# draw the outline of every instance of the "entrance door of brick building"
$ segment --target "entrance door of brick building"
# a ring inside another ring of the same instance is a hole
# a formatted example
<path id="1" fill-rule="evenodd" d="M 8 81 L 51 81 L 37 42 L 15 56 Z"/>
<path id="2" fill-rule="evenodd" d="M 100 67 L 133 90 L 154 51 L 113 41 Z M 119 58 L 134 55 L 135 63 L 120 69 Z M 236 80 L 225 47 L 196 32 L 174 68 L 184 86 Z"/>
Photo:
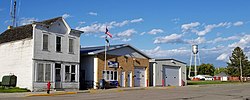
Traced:
<path id="1" fill-rule="evenodd" d="M 132 71 L 128 72 L 127 79 L 127 81 L 128 87 L 132 87 L 132 72 L 130 72 Z"/>
<path id="2" fill-rule="evenodd" d="M 120 77 L 120 85 L 121 87 L 125 87 L 125 73 L 126 72 L 122 71 Z"/>

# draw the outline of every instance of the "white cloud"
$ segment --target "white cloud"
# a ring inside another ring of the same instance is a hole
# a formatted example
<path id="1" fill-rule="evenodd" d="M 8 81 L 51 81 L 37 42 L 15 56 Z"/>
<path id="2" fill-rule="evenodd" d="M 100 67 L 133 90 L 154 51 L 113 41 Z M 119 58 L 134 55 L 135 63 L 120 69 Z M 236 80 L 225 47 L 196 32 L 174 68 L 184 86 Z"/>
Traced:
<path id="1" fill-rule="evenodd" d="M 217 57 L 216 60 L 224 61 L 227 62 L 229 57 L 229 54 L 227 53 L 223 53 Z"/>
<path id="2" fill-rule="evenodd" d="M 95 12 L 89 12 L 88 14 L 93 16 L 97 16 L 98 14 Z"/>
<path id="3" fill-rule="evenodd" d="M 125 21 L 119 23 L 115 23 L 114 21 L 114 26 L 121 27 L 125 25 L 129 24 L 129 20 L 125 20 Z"/>
<path id="4" fill-rule="evenodd" d="M 97 23 L 99 24 L 93 24 L 90 26 L 80 27 L 76 27 L 77 30 L 80 30 L 85 32 L 86 33 L 96 33 L 105 32 L 106 25 L 107 26 L 109 25 L 107 24 L 103 24 Z"/>
<path id="5" fill-rule="evenodd" d="M 131 40 L 131 38 L 127 39 L 126 39 L 127 38 L 123 39 L 120 41 L 127 42 Z"/>
<path id="6" fill-rule="evenodd" d="M 136 23 L 144 21 L 143 18 L 138 18 L 140 19 L 134 19 L 129 22 L 133 23 Z"/>
<path id="7" fill-rule="evenodd" d="M 201 31 L 196 31 L 198 30 L 192 31 L 195 32 L 197 35 L 202 36 L 203 36 L 212 31 L 212 29 L 220 27 L 230 27 L 231 26 L 231 22 L 226 22 L 217 24 L 208 25 L 204 27 L 205 29 Z"/>
<path id="8" fill-rule="evenodd" d="M 154 35 L 159 33 L 163 33 L 164 31 L 161 29 L 152 29 L 152 30 L 147 33 L 149 34 L 153 34 Z"/>
<path id="9" fill-rule="evenodd" d="M 135 33 L 137 32 L 133 29 L 128 29 L 128 30 L 121 32 L 116 35 L 118 37 L 124 37 L 129 38 L 130 37 Z"/>
<path id="10" fill-rule="evenodd" d="M 227 47 L 223 46 L 219 46 L 221 45 L 210 48 L 200 48 L 200 52 L 201 51 L 207 54 L 212 54 L 217 53 L 215 54 L 226 53 L 224 52 L 228 51 Z"/>
<path id="11" fill-rule="evenodd" d="M 245 35 L 241 37 L 239 41 L 234 43 L 230 44 L 226 47 L 219 48 L 218 50 L 220 54 L 216 59 L 217 60 L 228 62 L 229 61 L 228 57 L 229 58 L 230 55 L 231 57 L 232 52 L 235 47 L 241 47 L 244 51 L 247 56 L 250 56 L 250 50 L 249 52 L 250 48 L 248 51 L 250 40 L 250 35 Z M 234 37 L 232 35 L 232 38 L 236 38 L 238 36 Z"/>
<path id="12" fill-rule="evenodd" d="M 193 44 L 201 44 L 206 42 L 206 41 L 205 37 L 199 37 L 194 40 L 185 40 L 186 43 Z"/>
<path id="13" fill-rule="evenodd" d="M 166 50 L 162 50 L 160 46 L 156 46 L 158 47 L 148 50 L 142 50 L 143 52 L 152 57 L 159 58 L 164 58 L 162 57 L 167 58 L 173 58 L 181 55 L 181 56 L 185 57 L 187 57 L 182 55 L 187 55 L 190 54 L 190 50 L 184 48 L 172 49 Z"/>
<path id="14" fill-rule="evenodd" d="M 163 37 L 157 37 L 154 42 L 155 44 L 168 43 L 182 43 L 183 41 L 181 39 L 183 35 L 181 34 L 171 34 L 171 35 Z"/>
<path id="15" fill-rule="evenodd" d="M 82 21 L 78 23 L 81 25 L 87 23 L 84 21 Z"/>
<path id="16" fill-rule="evenodd" d="M 30 24 L 35 21 L 38 21 L 38 19 L 34 18 L 21 18 L 20 21 L 20 25 L 25 25 Z"/>
<path id="17" fill-rule="evenodd" d="M 207 41 L 207 43 L 215 43 L 227 41 L 233 40 L 237 40 L 241 38 L 238 36 L 231 36 L 226 38 L 219 37 L 213 40 Z"/>
<path id="18" fill-rule="evenodd" d="M 146 50 L 141 50 L 144 52 L 148 55 L 155 58 L 171 58 L 178 59 L 182 61 L 187 62 L 189 64 L 190 57 L 191 51 L 191 45 L 188 47 L 181 47 L 174 49 L 170 49 L 164 50 L 159 46 L 156 47 L 152 49 Z M 199 51 L 200 53 L 200 59 L 201 63 L 221 62 L 221 60 L 226 62 L 229 60 L 227 60 L 229 56 L 231 53 L 231 48 L 230 51 L 227 47 L 223 46 L 215 46 L 217 47 L 207 48 L 200 47 Z M 218 65 L 221 66 L 225 66 L 223 65 Z"/>
<path id="19" fill-rule="evenodd" d="M 134 36 L 132 35 L 138 32 L 133 29 L 129 29 L 122 32 L 120 32 L 116 34 L 115 33 L 114 40 L 120 40 L 125 42 L 130 41 L 132 36 Z"/>
<path id="20" fill-rule="evenodd" d="M 147 54 L 152 56 L 153 55 L 157 54 L 160 50 L 160 46 L 157 46 L 157 47 L 151 50 L 141 50 L 143 51 Z"/>
<path id="21" fill-rule="evenodd" d="M 147 32 L 143 32 L 141 33 L 139 34 L 142 35 L 143 35 Z"/>
<path id="22" fill-rule="evenodd" d="M 110 29 L 117 27 L 122 27 L 129 24 L 132 24 L 131 20 L 125 20 L 121 22 L 118 22 L 114 21 L 103 23 L 94 23 L 91 25 L 83 27 L 78 26 L 78 27 L 75 28 L 78 30 L 80 30 L 85 32 L 86 33 L 98 33 L 105 32 L 106 26 Z M 133 21 L 133 23 L 139 23 L 139 21 Z M 135 20 L 134 18 L 133 20 Z"/>
<path id="23" fill-rule="evenodd" d="M 227 46 L 231 48 L 239 47 L 243 48 L 247 47 L 250 43 L 250 35 L 245 35 L 242 37 L 241 38 L 239 41 L 229 45 Z"/>
<path id="24" fill-rule="evenodd" d="M 70 18 L 68 17 L 72 17 L 72 16 L 68 14 L 64 14 L 61 16 L 65 19 Z"/>
<path id="25" fill-rule="evenodd" d="M 240 26 L 244 24 L 244 22 L 240 21 L 238 21 L 232 24 L 235 26 Z"/>
<path id="26" fill-rule="evenodd" d="M 170 21 L 174 22 L 176 25 L 180 20 L 180 18 L 175 18 Z"/>
<path id="27" fill-rule="evenodd" d="M 181 26 L 182 32 L 189 32 L 189 31 L 193 33 L 195 33 L 199 36 L 203 36 L 210 32 L 215 28 L 223 27 L 228 28 L 230 28 L 232 26 L 239 26 L 244 24 L 244 22 L 240 21 L 234 23 L 230 22 L 223 22 L 216 24 L 212 24 L 204 26 L 204 29 L 203 30 L 199 30 L 197 29 L 202 29 L 197 26 L 202 25 L 198 22 L 193 22 L 188 24 L 184 24 Z"/>
<path id="28" fill-rule="evenodd" d="M 199 26 L 201 24 L 198 22 L 193 22 L 189 24 L 183 24 L 181 27 L 182 31 L 185 32 L 189 30 L 191 30 L 195 27 Z"/>

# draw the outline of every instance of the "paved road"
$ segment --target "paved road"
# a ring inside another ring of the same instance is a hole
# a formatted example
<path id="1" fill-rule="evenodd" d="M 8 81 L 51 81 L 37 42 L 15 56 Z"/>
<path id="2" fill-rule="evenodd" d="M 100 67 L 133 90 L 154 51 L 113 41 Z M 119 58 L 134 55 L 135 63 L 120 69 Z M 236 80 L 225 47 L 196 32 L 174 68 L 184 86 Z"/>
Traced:
<path id="1" fill-rule="evenodd" d="M 73 95 L 66 95 L 47 97 L 31 97 L 11 98 L 4 98 L 7 100 L 59 100 L 248 100 L 247 97 L 250 100 L 250 84 L 224 84 L 222 85 L 214 85 L 194 86 L 183 87 L 169 88 L 151 88 L 144 90 L 123 91 L 119 92 L 107 93 L 80 93 Z"/>

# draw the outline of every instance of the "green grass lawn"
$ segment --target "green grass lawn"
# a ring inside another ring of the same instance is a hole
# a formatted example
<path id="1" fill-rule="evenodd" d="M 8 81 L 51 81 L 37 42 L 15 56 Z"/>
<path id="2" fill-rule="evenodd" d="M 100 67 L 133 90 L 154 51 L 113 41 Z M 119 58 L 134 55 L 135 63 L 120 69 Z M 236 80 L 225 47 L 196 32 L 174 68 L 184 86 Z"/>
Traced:
<path id="1" fill-rule="evenodd" d="M 191 85 L 200 85 L 213 84 L 223 84 L 236 83 L 241 83 L 237 81 L 233 82 L 235 81 L 188 81 L 188 83 L 186 84 Z"/>
<path id="2" fill-rule="evenodd" d="M 9 87 L 11 88 L 5 87 L 5 88 L 1 86 L 0 87 L 0 93 L 11 93 L 24 92 L 31 92 L 28 90 L 23 88 L 15 87 Z"/>

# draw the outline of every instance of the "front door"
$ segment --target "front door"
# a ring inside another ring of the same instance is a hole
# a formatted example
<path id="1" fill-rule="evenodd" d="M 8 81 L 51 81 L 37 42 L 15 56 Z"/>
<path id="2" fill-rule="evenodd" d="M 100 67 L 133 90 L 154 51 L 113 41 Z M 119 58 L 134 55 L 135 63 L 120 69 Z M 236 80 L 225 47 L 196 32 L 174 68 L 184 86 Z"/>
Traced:
<path id="1" fill-rule="evenodd" d="M 132 87 L 132 72 L 128 72 L 128 78 L 127 76 L 128 82 L 127 80 L 128 86 L 128 87 Z"/>
<path id="2" fill-rule="evenodd" d="M 55 66 L 55 88 L 57 89 L 62 88 L 61 85 L 61 64 L 56 63 Z"/>
<path id="3" fill-rule="evenodd" d="M 121 87 L 125 87 L 125 72 L 123 71 L 121 72 L 120 81 L 120 85 Z"/>

